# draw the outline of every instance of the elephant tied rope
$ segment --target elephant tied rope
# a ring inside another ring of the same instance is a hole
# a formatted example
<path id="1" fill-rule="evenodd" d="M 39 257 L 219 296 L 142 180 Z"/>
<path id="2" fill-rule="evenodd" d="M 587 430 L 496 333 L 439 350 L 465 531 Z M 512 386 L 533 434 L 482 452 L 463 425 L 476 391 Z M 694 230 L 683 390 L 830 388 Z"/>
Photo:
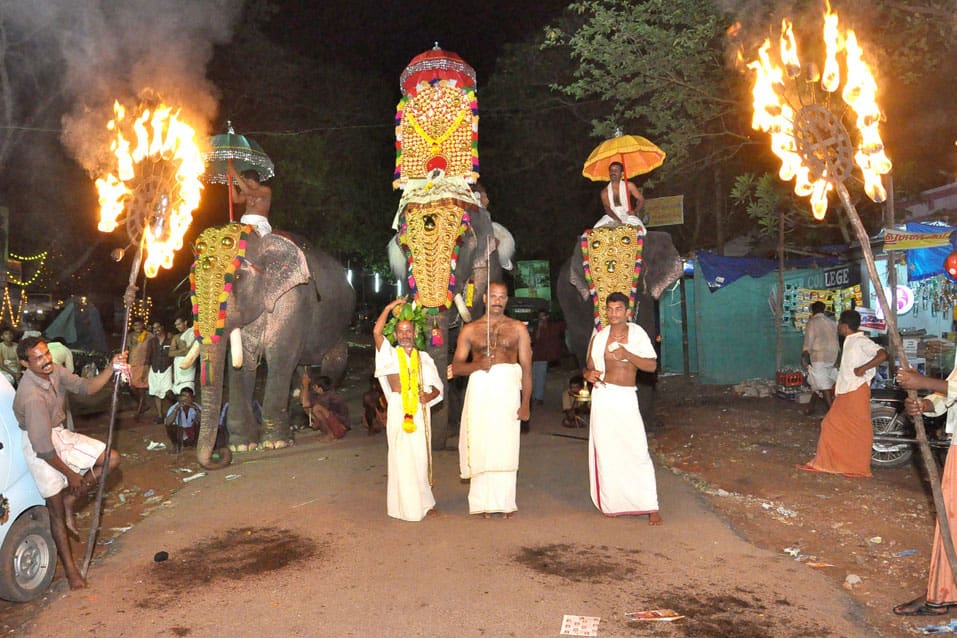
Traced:
<path id="1" fill-rule="evenodd" d="M 638 285 L 643 265 L 643 257 L 644 234 L 638 227 L 627 225 L 618 225 L 594 228 L 587 230 L 581 235 L 582 262 L 585 278 L 594 307 L 594 320 L 596 330 L 600 330 L 608 323 L 604 301 L 610 293 L 629 291 L 628 320 L 632 318 L 636 310 Z"/>

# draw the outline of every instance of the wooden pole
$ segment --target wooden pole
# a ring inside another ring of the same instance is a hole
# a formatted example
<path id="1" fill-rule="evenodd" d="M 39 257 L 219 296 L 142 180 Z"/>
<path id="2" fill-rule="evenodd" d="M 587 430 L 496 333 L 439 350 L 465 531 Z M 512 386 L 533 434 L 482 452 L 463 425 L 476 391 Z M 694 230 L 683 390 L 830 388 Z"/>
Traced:
<path id="1" fill-rule="evenodd" d="M 118 409 L 119 391 L 123 376 L 117 373 L 114 379 L 108 433 L 104 454 L 104 461 L 99 479 L 95 504 L 81 571 L 82 576 L 86 578 L 92 559 L 101 520 L 102 506 L 109 469 L 111 453 Z M 134 257 L 124 301 L 125 305 L 124 322 L 122 333 L 121 351 L 126 348 L 131 313 L 135 296 L 136 284 L 143 256 L 145 236 L 144 232 Z"/>
<path id="2" fill-rule="evenodd" d="M 872 285 L 883 310 L 887 324 L 887 332 L 893 346 L 897 351 L 900 358 L 901 368 L 906 369 L 910 368 L 898 329 L 896 313 L 892 313 L 877 272 L 869 237 L 843 183 L 836 183 L 835 187 L 860 243 L 865 262 Z M 922 416 L 919 414 L 913 417 L 918 444 L 931 487 L 936 514 L 945 553 L 955 579 L 957 581 L 957 555 L 955 551 L 946 509 L 940 486 L 940 478 L 936 463 L 929 446 Z M 917 391 L 911 390 L 907 392 L 908 398 L 917 399 Z"/>

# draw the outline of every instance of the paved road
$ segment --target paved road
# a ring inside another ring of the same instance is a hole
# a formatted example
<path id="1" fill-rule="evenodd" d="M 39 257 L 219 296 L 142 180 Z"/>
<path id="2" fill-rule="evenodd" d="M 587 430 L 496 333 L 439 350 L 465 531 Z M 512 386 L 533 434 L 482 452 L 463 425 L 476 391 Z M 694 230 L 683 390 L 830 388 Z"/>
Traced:
<path id="1" fill-rule="evenodd" d="M 545 425 L 558 420 L 557 411 L 536 414 L 532 433 L 523 437 L 516 519 L 484 520 L 467 517 L 467 485 L 457 479 L 457 454 L 450 450 L 434 455 L 434 490 L 442 515 L 417 524 L 395 521 L 385 515 L 386 451 L 384 438 L 355 431 L 339 443 L 320 443 L 317 437 L 304 437 L 296 447 L 273 453 L 244 455 L 229 469 L 192 482 L 117 541 L 115 552 L 90 570 L 91 588 L 55 599 L 27 629 L 26 635 L 99 636 L 558 636 L 564 613 L 602 617 L 599 636 L 872 636 L 846 593 L 816 571 L 776 554 L 755 548 L 734 534 L 681 479 L 666 470 L 657 472 L 664 527 L 648 527 L 645 518 L 606 519 L 593 508 L 587 490 L 586 442 L 553 435 L 579 432 Z M 623 620 L 624 612 L 671 606 L 688 616 L 679 622 L 638 627 Z M 154 553 L 168 550 L 169 561 L 154 563 Z"/>

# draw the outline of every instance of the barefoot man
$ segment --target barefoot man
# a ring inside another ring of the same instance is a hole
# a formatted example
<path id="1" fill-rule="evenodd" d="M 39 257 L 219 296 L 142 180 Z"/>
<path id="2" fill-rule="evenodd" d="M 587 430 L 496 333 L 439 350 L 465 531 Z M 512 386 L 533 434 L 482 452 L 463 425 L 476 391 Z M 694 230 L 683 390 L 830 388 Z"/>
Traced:
<path id="1" fill-rule="evenodd" d="M 663 522 L 659 512 L 654 467 L 648 451 L 646 433 L 639 409 L 635 384 L 637 369 L 654 373 L 657 363 L 655 350 L 646 332 L 636 324 L 627 321 L 629 298 L 622 293 L 613 291 L 606 299 L 606 312 L 609 325 L 592 337 L 583 376 L 593 386 L 591 407 L 589 445 L 589 472 L 591 497 L 596 507 L 607 516 L 648 514 L 650 525 L 659 525 Z"/>
<path id="2" fill-rule="evenodd" d="M 488 519 L 493 513 L 501 513 L 509 519 L 516 510 L 516 482 L 519 458 L 520 421 L 529 419 L 532 382 L 531 377 L 532 357 L 529 332 L 523 323 L 505 316 L 505 309 L 508 298 L 506 285 L 500 282 L 492 282 L 484 298 L 487 310 L 485 315 L 463 327 L 458 339 L 452 365 L 452 375 L 469 377 L 462 415 L 459 444 L 461 478 L 470 479 L 469 514 L 481 514 Z"/>
<path id="3" fill-rule="evenodd" d="M 234 202 L 245 205 L 245 210 L 240 219 L 240 223 L 252 225 L 261 236 L 269 234 L 272 229 L 268 218 L 271 205 L 271 188 L 260 182 L 260 174 L 254 170 L 247 170 L 240 174 L 230 162 L 228 169 L 229 174 L 234 181 L 237 188 L 234 197 Z"/>
<path id="4" fill-rule="evenodd" d="M 76 534 L 73 518 L 73 506 L 77 496 L 95 486 L 104 464 L 105 443 L 66 429 L 64 401 L 68 391 L 84 395 L 94 394 L 106 385 L 114 373 L 112 364 L 95 378 L 89 379 L 78 376 L 53 363 L 48 347 L 41 337 L 26 337 L 18 343 L 18 359 L 25 370 L 14 399 L 13 410 L 23 434 L 22 445 L 26 462 L 49 511 L 51 531 L 71 589 L 84 588 L 86 583 L 75 562 L 67 534 L 67 529 Z M 119 465 L 120 457 L 115 449 L 110 452 L 110 470 Z M 125 352 L 113 358 L 113 365 L 127 361 Z"/>
<path id="5" fill-rule="evenodd" d="M 428 353 L 416 348 L 416 336 L 420 335 L 420 342 L 424 341 L 424 318 L 401 298 L 388 304 L 378 318 L 373 329 L 375 348 L 375 375 L 379 380 L 388 404 L 386 431 L 388 443 L 387 469 L 387 515 L 402 520 L 416 522 L 435 512 L 435 501 L 431 488 L 430 423 L 426 414 L 431 406 L 442 400 L 443 384 L 433 360 Z M 399 308 L 394 316 L 392 310 Z"/>

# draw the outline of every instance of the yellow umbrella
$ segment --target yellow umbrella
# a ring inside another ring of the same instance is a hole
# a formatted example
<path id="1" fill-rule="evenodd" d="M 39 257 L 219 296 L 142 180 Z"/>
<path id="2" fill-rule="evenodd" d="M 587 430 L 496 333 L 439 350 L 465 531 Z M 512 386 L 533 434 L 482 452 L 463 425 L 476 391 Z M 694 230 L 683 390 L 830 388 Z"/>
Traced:
<path id="1" fill-rule="evenodd" d="M 609 181 L 608 170 L 610 165 L 615 162 L 620 162 L 624 168 L 623 178 L 629 178 L 652 171 L 662 165 L 666 156 L 665 152 L 643 136 L 623 135 L 619 128 L 615 136 L 599 144 L 591 153 L 585 163 L 582 172 L 583 176 L 593 181 Z"/>

